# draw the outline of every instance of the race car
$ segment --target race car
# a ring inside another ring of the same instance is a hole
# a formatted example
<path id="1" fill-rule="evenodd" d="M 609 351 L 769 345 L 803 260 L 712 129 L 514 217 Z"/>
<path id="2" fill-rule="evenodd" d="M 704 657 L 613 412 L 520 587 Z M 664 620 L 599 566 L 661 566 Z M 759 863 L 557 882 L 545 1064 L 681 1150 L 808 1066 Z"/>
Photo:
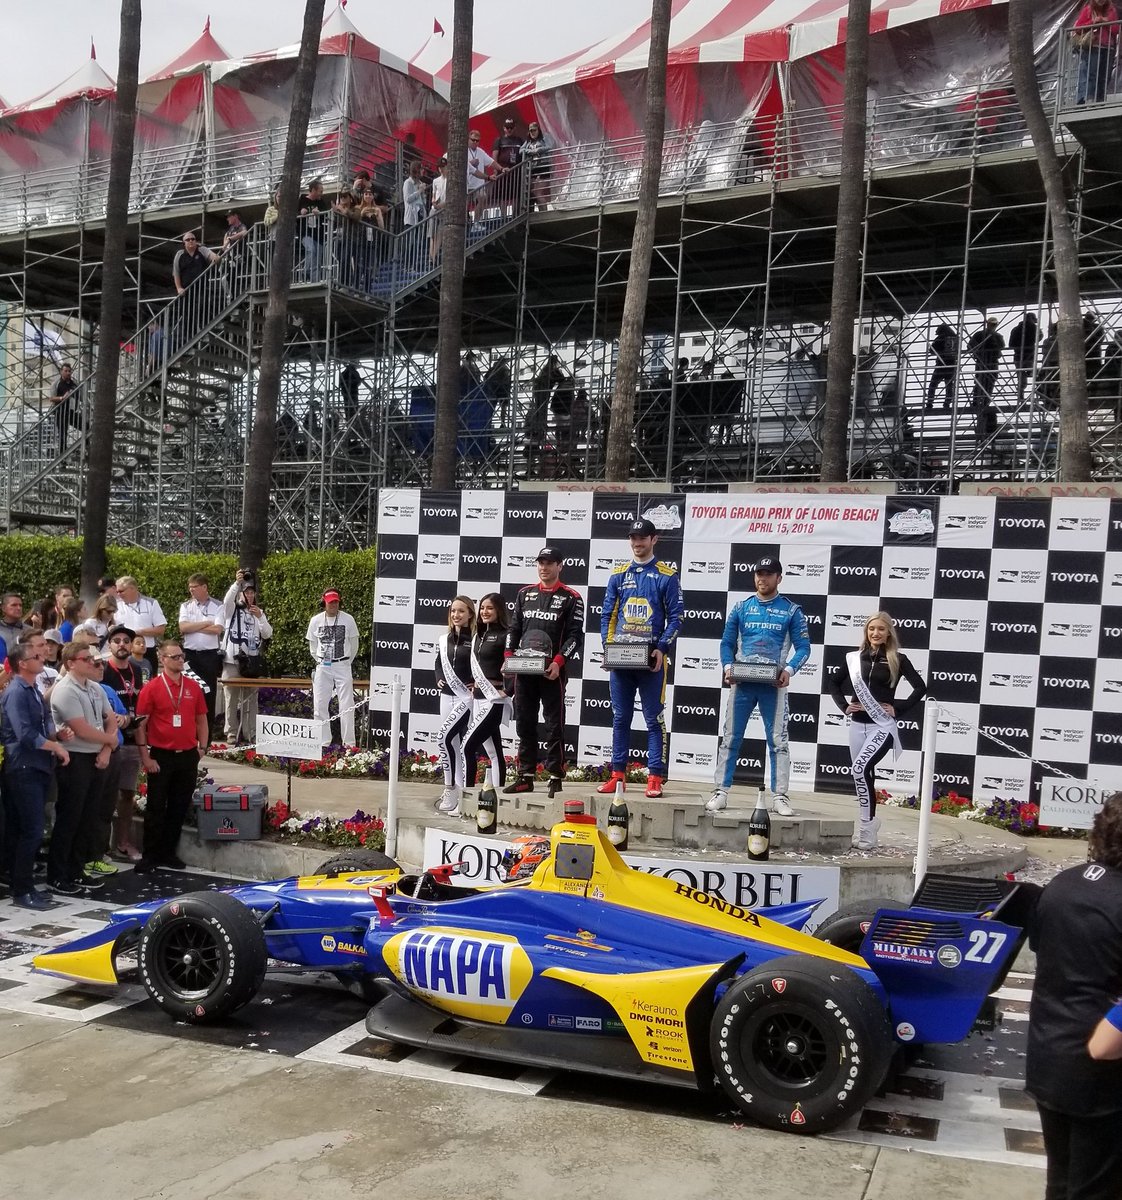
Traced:
<path id="1" fill-rule="evenodd" d="M 452 865 L 410 876 L 385 857 L 333 860 L 318 875 L 186 895 L 114 912 L 106 929 L 36 956 L 34 967 L 81 981 L 112 984 L 132 952 L 150 998 L 179 1020 L 218 1020 L 252 999 L 271 961 L 333 972 L 372 1003 L 366 1023 L 371 1035 L 412 1046 L 706 1090 L 719 1086 L 746 1115 L 765 1127 L 806 1133 L 833 1129 L 858 1111 L 878 1089 L 897 1048 L 910 1043 L 958 1041 L 968 1034 L 1007 972 L 1024 936 L 1025 899 L 1018 883 L 928 876 L 911 905 L 839 912 L 812 937 L 801 930 L 820 901 L 757 913 L 680 883 L 631 869 L 588 815 L 571 814 L 546 836 L 518 839 L 503 885 L 472 889 L 451 887 Z"/>

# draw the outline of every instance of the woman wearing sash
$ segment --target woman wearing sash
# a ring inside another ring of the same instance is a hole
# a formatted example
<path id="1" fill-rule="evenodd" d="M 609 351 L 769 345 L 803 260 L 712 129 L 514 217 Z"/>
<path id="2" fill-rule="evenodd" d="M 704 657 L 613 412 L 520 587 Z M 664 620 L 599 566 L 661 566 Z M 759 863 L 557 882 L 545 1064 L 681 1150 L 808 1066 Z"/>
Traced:
<path id="1" fill-rule="evenodd" d="M 860 827 L 854 842 L 858 849 L 869 850 L 876 848 L 880 819 L 875 816 L 876 797 L 874 779 L 876 767 L 892 748 L 897 758 L 901 751 L 897 719 L 921 701 L 926 692 L 926 685 L 905 654 L 901 653 L 892 619 L 888 613 L 879 611 L 866 620 L 860 649 L 847 655 L 845 666 L 833 670 L 829 683 L 831 693 L 839 708 L 850 717 L 850 745 L 854 783 L 860 810 Z M 900 678 L 906 679 L 912 688 L 911 694 L 901 701 L 894 697 Z"/>
<path id="2" fill-rule="evenodd" d="M 506 602 L 499 593 L 489 593 L 480 598 L 476 633 L 472 643 L 471 662 L 475 694 L 473 718 L 463 740 L 464 776 L 467 788 L 476 782 L 479 751 L 486 751 L 492 766 L 492 784 L 499 788 L 505 784 L 506 766 L 500 728 L 511 720 L 511 698 L 506 692 L 502 669 L 509 618 Z M 458 802 L 455 807 L 443 810 L 458 816 Z"/>
<path id="3" fill-rule="evenodd" d="M 473 711 L 473 681 L 471 665 L 471 645 L 475 614 L 474 603 L 466 596 L 457 596 L 449 607 L 447 631 L 440 636 L 435 664 L 436 684 L 440 698 L 442 723 L 438 736 L 441 763 L 445 784 L 438 809 L 447 813 L 458 809 L 464 785 L 462 742 Z"/>

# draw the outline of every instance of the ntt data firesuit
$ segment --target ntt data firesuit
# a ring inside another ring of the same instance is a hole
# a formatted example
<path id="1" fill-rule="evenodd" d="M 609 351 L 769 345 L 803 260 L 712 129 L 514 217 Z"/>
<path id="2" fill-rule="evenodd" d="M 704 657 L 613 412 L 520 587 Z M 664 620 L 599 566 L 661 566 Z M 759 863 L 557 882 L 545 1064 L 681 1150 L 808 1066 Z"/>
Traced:
<path id="1" fill-rule="evenodd" d="M 536 771 L 539 748 L 539 705 L 541 710 L 545 749 L 544 766 L 553 778 L 563 777 L 564 696 L 568 661 L 578 653 L 583 642 L 584 600 L 573 588 L 559 582 L 552 589 L 538 582 L 522 588 L 516 596 L 506 642 L 506 652 L 513 655 L 519 648 L 544 651 L 560 668 L 557 678 L 551 680 L 543 676 L 519 675 L 515 677 L 514 702 L 520 776 L 532 777 Z"/>
<path id="2" fill-rule="evenodd" d="M 734 660 L 767 660 L 794 675 L 807 660 L 811 647 L 806 618 L 798 605 L 778 594 L 766 602 L 754 595 L 737 604 L 727 619 L 721 643 L 721 668 L 729 667 Z M 753 710 L 759 707 L 769 752 L 769 788 L 774 796 L 787 797 L 790 772 L 787 729 L 787 689 L 770 684 L 738 683 L 733 685 L 720 742 L 715 773 L 715 787 L 727 790 L 731 785 L 745 728 Z"/>
<path id="3" fill-rule="evenodd" d="M 617 568 L 608 580 L 601 621 L 601 637 L 605 644 L 616 641 L 643 642 L 667 655 L 679 633 L 685 606 L 678 574 L 670 565 L 652 558 L 645 563 L 631 562 Z M 613 738 L 612 769 L 617 772 L 625 770 L 632 715 L 637 691 L 648 730 L 648 769 L 650 774 L 662 778 L 666 776 L 667 738 L 663 715 L 668 667 L 665 657 L 659 670 L 612 670 L 610 677 L 610 691 L 613 713 Z"/>

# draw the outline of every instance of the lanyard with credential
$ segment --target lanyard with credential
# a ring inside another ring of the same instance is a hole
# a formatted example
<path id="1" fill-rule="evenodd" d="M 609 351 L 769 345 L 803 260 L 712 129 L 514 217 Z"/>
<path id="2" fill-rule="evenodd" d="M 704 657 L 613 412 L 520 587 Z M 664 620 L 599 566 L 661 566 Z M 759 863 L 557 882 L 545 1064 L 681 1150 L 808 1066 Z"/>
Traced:
<path id="1" fill-rule="evenodd" d="M 182 727 L 182 717 L 179 711 L 184 693 L 185 681 L 181 675 L 178 696 L 174 698 L 165 674 L 160 676 L 163 682 L 169 698 L 173 706 L 172 727 L 177 728 Z"/>

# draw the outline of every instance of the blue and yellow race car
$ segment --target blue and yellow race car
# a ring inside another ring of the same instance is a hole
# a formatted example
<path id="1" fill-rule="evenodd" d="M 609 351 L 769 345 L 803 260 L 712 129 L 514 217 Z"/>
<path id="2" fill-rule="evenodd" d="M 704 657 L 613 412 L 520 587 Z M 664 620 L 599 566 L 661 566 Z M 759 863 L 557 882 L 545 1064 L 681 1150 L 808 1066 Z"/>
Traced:
<path id="1" fill-rule="evenodd" d="M 175 1019 L 197 1022 L 220 1019 L 253 999 L 271 961 L 335 974 L 371 1002 L 366 1027 L 378 1037 L 415 1046 L 706 1090 L 721 1087 L 750 1119 L 771 1128 L 808 1133 L 832 1129 L 857 1112 L 878 1089 L 897 1048 L 910 1043 L 959 1041 L 984 1017 L 989 995 L 999 987 L 1022 940 L 1029 899 L 1016 883 L 929 875 L 910 907 L 876 902 L 836 914 L 813 937 L 801 931 L 817 901 L 757 914 L 677 882 L 635 871 L 624 862 L 590 816 L 576 813 L 543 837 L 520 838 L 507 862 L 509 882 L 476 890 L 450 886 L 451 866 L 410 876 L 384 855 L 343 855 L 312 876 L 190 894 L 116 911 L 104 929 L 36 956 L 35 968 L 88 983 L 115 984 L 132 957 L 148 995 Z"/>

